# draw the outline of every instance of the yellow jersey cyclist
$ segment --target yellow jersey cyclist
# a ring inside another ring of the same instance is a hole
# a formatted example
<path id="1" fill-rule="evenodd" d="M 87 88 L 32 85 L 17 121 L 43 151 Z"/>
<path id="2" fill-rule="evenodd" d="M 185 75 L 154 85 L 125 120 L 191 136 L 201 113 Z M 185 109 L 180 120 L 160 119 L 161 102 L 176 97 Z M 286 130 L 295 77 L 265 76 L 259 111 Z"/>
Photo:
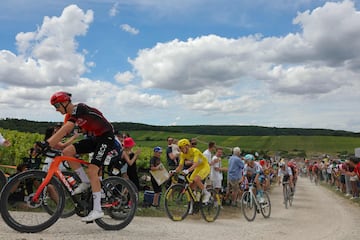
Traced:
<path id="1" fill-rule="evenodd" d="M 196 190 L 197 187 L 202 190 L 203 196 L 203 203 L 209 202 L 210 194 L 206 189 L 202 181 L 210 174 L 210 166 L 206 157 L 202 153 L 199 149 L 192 147 L 188 139 L 182 139 L 178 141 L 178 145 L 180 149 L 180 158 L 178 167 L 174 170 L 169 172 L 171 173 L 178 172 L 182 171 L 185 175 L 191 172 L 190 179 L 190 186 L 192 190 Z M 192 160 L 193 164 L 187 169 L 183 169 L 185 160 Z"/>

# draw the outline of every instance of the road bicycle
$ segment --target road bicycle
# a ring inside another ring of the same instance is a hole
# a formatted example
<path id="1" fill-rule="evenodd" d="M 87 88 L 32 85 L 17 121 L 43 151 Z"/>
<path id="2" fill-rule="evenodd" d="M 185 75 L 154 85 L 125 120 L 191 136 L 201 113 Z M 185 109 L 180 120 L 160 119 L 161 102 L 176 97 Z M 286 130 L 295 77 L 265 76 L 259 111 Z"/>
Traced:
<path id="1" fill-rule="evenodd" d="M 241 201 L 241 209 L 244 216 L 248 221 L 252 221 L 256 218 L 256 213 L 260 213 L 260 211 L 264 218 L 269 218 L 271 213 L 271 204 L 270 199 L 268 193 L 264 191 L 263 194 L 264 201 L 260 203 L 257 199 L 256 194 L 255 196 L 254 191 L 256 191 L 256 187 L 255 187 L 253 182 L 249 182 L 249 185 L 247 190 L 245 190 L 242 196 Z"/>
<path id="2" fill-rule="evenodd" d="M 210 222 L 214 222 L 220 214 L 221 206 L 221 202 L 220 195 L 213 189 L 206 189 L 210 194 L 209 202 L 203 203 L 203 196 L 202 194 L 194 192 L 190 187 L 190 181 L 189 177 L 191 173 L 184 176 L 184 183 L 175 183 L 170 186 L 167 190 L 165 194 L 165 210 L 169 218 L 174 221 L 181 221 L 185 219 L 189 213 L 190 205 L 193 204 L 193 209 L 199 208 L 205 221 Z M 199 194 L 199 197 L 195 196 Z"/>
<path id="3" fill-rule="evenodd" d="M 22 172 L 14 176 L 3 188 L 0 199 L 0 209 L 2 218 L 7 225 L 17 231 L 21 232 L 34 233 L 42 231 L 53 225 L 62 215 L 64 208 L 75 209 L 75 213 L 81 217 L 87 216 L 92 209 L 93 201 L 92 193 L 90 188 L 80 194 L 72 195 L 75 187 L 66 177 L 59 169 L 59 165 L 64 161 L 73 162 L 77 162 L 85 166 L 91 164 L 83 160 L 75 157 L 61 156 L 61 152 L 51 151 L 42 154 L 54 158 L 54 159 L 47 173 L 39 170 L 30 170 Z M 137 201 L 135 192 L 129 183 L 125 179 L 114 176 L 101 180 L 102 194 L 101 205 L 104 212 L 104 217 L 94 221 L 97 225 L 106 230 L 120 230 L 127 226 L 133 219 L 137 208 Z M 21 185 L 25 186 L 23 191 L 24 197 L 20 199 L 13 198 L 14 193 Z M 65 191 L 71 197 L 65 201 Z M 80 180 L 75 178 L 75 182 Z M 69 207 L 65 205 L 73 204 Z"/>
<path id="4" fill-rule="evenodd" d="M 293 198 L 293 196 L 290 185 L 288 181 L 284 181 L 282 184 L 283 186 L 283 190 L 284 204 L 286 209 L 289 207 L 287 206 L 292 206 Z"/>

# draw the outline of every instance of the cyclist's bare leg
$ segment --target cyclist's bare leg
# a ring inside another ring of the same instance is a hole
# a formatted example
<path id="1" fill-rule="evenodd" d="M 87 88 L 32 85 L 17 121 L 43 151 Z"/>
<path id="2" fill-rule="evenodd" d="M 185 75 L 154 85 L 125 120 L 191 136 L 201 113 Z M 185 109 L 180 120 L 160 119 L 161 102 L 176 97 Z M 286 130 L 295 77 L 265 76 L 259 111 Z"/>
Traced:
<path id="1" fill-rule="evenodd" d="M 200 176 L 196 175 L 193 181 L 194 184 L 195 182 L 195 188 L 196 186 L 203 191 L 205 188 L 204 183 L 203 185 L 202 180 Z"/>
<path id="2" fill-rule="evenodd" d="M 80 178 L 82 182 L 87 183 L 91 182 L 90 181 L 88 177 L 85 172 L 80 163 L 76 162 L 69 161 L 69 166 L 77 173 Z M 71 157 L 75 156 L 76 152 L 75 147 L 72 145 L 68 145 L 63 151 L 63 155 L 66 156 L 71 156 Z"/>

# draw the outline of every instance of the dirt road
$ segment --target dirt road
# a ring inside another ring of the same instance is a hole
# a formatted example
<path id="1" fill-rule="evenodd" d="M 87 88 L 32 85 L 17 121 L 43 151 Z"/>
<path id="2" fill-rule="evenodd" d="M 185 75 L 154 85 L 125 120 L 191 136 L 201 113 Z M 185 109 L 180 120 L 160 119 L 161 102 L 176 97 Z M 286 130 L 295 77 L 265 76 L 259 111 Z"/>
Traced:
<path id="1" fill-rule="evenodd" d="M 272 204 L 272 211 L 270 219 L 264 219 L 261 214 L 257 215 L 254 222 L 247 222 L 241 214 L 239 209 L 224 208 L 225 212 L 232 211 L 231 217 L 223 215 L 214 223 L 207 223 L 198 216 L 191 216 L 181 222 L 173 222 L 166 218 L 136 217 L 131 224 L 121 231 L 113 232 L 105 231 L 94 224 L 83 224 L 77 216 L 66 219 L 61 219 L 54 225 L 47 230 L 36 234 L 22 234 L 10 229 L 0 218 L 0 239 L 34 240 L 63 239 L 83 240 L 100 239 L 125 239 L 129 240 L 150 239 L 154 240 L 161 239 L 171 240 L 178 239 L 184 239 L 209 240 L 213 239 L 232 240 L 238 239 L 295 240 L 313 240 L 322 239 L 326 240 L 359 239 L 360 233 L 360 207 L 324 188 L 310 183 L 308 179 L 300 179 L 298 185 L 293 205 L 290 209 L 285 209 L 282 203 L 281 187 L 275 187 L 270 195 Z"/>

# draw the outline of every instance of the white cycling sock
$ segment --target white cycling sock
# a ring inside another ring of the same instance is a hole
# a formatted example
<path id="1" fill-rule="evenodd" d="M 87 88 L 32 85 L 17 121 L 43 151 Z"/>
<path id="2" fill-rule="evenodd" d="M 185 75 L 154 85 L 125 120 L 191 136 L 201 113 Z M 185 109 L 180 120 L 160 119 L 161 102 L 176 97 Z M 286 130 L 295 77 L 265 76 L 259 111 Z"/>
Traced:
<path id="1" fill-rule="evenodd" d="M 100 211 L 102 211 L 101 206 L 101 192 L 93 192 L 93 210 Z"/>
<path id="2" fill-rule="evenodd" d="M 90 181 L 87 175 L 82 167 L 79 168 L 74 171 L 78 174 L 78 175 L 81 181 L 81 182 L 86 183 L 90 183 Z"/>

